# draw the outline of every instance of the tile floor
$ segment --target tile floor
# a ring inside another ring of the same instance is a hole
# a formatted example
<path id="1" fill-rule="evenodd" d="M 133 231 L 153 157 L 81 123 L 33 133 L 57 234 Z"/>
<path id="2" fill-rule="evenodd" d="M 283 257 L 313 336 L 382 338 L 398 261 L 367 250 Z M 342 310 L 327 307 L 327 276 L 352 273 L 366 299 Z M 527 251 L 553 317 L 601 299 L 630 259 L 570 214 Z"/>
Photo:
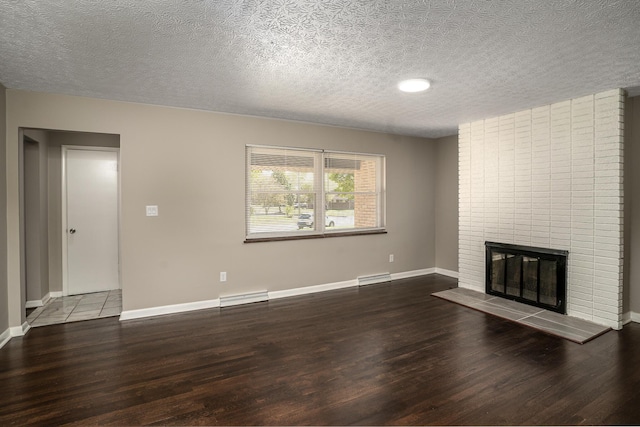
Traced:
<path id="1" fill-rule="evenodd" d="M 46 305 L 37 308 L 27 316 L 27 320 L 31 327 L 35 327 L 47 325 L 116 316 L 120 316 L 122 309 L 122 303 L 121 290 L 113 290 L 102 292 L 54 298 L 52 298 Z"/>
<path id="2" fill-rule="evenodd" d="M 584 320 L 564 315 L 510 300 L 463 288 L 454 288 L 448 290 L 437 292 L 432 295 L 452 302 L 528 326 L 559 337 L 582 344 L 610 330 L 610 328 Z"/>

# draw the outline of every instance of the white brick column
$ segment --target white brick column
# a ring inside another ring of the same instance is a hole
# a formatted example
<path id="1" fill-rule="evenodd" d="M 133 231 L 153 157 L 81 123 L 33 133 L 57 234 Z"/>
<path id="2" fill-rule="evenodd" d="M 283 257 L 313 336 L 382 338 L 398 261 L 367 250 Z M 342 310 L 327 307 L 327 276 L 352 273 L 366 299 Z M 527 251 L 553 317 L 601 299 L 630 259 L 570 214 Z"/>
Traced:
<path id="1" fill-rule="evenodd" d="M 459 131 L 459 286 L 484 291 L 485 276 L 484 241 L 490 241 L 568 250 L 567 306 L 568 314 L 619 329 L 622 325 L 623 184 L 623 139 L 624 93 L 618 89 L 495 118 L 461 125 Z"/>

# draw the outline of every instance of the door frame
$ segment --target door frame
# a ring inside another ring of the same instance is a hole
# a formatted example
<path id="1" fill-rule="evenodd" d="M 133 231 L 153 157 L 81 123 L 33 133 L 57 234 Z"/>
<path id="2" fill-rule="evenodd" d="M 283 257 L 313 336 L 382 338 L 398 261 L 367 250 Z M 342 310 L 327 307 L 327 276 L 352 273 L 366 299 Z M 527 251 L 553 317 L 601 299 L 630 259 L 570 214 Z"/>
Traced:
<path id="1" fill-rule="evenodd" d="M 105 151 L 117 153 L 117 232 L 118 270 L 118 280 L 119 288 L 122 289 L 121 274 L 121 241 L 120 237 L 121 217 L 121 203 L 120 199 L 121 195 L 120 151 L 120 148 L 112 147 L 73 145 L 61 145 L 61 159 L 62 163 L 61 172 L 62 185 L 61 192 L 61 210 L 62 228 L 61 230 L 62 236 L 61 240 L 62 244 L 62 296 L 69 296 L 68 281 L 68 271 L 67 216 L 67 169 L 66 158 L 67 152 L 72 150 L 89 151 Z"/>

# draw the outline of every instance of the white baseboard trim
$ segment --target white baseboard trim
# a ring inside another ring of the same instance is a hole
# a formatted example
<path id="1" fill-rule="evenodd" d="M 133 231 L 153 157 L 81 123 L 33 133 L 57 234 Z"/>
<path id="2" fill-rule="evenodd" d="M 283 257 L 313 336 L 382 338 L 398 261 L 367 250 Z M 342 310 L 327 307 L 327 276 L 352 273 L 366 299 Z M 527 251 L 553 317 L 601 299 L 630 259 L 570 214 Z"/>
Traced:
<path id="1" fill-rule="evenodd" d="M 31 328 L 29 324 L 25 321 L 21 326 L 11 327 L 5 330 L 0 336 L 0 349 L 13 337 L 24 336 Z"/>
<path id="2" fill-rule="evenodd" d="M 40 307 L 44 305 L 43 300 L 29 300 L 31 301 L 26 301 L 25 306 L 26 309 L 35 308 Z"/>
<path id="3" fill-rule="evenodd" d="M 404 272 L 396 273 L 391 273 L 391 280 L 396 280 L 415 277 L 425 275 L 432 274 L 436 272 L 436 268 L 426 268 L 428 269 L 423 269 Z"/>
<path id="4" fill-rule="evenodd" d="M 359 286 L 358 285 L 358 280 L 356 279 L 351 280 L 326 284 L 297 288 L 279 291 L 268 291 L 269 299 L 283 298 L 327 291 Z"/>
<path id="5" fill-rule="evenodd" d="M 623 313 L 621 318 L 621 322 L 623 326 L 626 325 L 631 322 L 630 312 L 625 312 L 627 313 Z"/>
<path id="6" fill-rule="evenodd" d="M 213 300 L 171 305 L 141 309 L 123 311 L 120 316 L 119 321 L 138 319 L 169 314 L 173 314 L 197 310 L 221 307 L 220 299 Z M 297 296 L 359 286 L 358 278 L 345 281 L 297 288 L 278 291 L 267 291 L 268 300 Z M 390 274 L 391 280 L 395 280 L 414 277 L 436 273 L 436 268 L 430 268 Z"/>
<path id="7" fill-rule="evenodd" d="M 636 312 L 631 311 L 623 317 L 625 317 L 625 324 L 631 322 L 640 323 L 640 313 L 636 313 Z"/>
<path id="8" fill-rule="evenodd" d="M 459 276 L 459 273 L 456 271 L 449 270 L 441 268 L 436 267 L 435 269 L 435 273 L 438 274 L 444 275 L 452 278 L 456 278 L 456 280 Z"/>
<path id="9" fill-rule="evenodd" d="M 31 328 L 29 324 L 25 321 L 21 326 L 13 327 L 9 327 L 11 337 L 13 337 L 24 336 L 30 329 Z"/>
<path id="10" fill-rule="evenodd" d="M 133 310 L 122 311 L 119 320 L 122 321 L 163 315 L 179 313 L 205 309 L 220 307 L 220 299 L 216 299 L 212 300 L 208 300 L 188 303 L 170 305 Z"/>
<path id="11" fill-rule="evenodd" d="M 356 277 L 356 279 L 326 284 L 310 286 L 279 291 L 272 291 L 268 292 L 270 299 L 283 298 L 327 291 L 352 287 L 361 286 L 359 281 Z M 398 273 L 391 273 L 390 277 L 392 281 L 395 280 L 414 277 L 431 274 L 435 272 L 435 268 L 430 268 L 428 269 L 424 269 Z"/>
<path id="12" fill-rule="evenodd" d="M 26 301 L 25 308 L 35 308 L 43 306 L 51 299 L 51 293 L 47 293 L 41 300 L 36 300 Z"/>
<path id="13" fill-rule="evenodd" d="M 51 298 L 58 298 L 63 296 L 63 292 L 61 291 L 53 291 L 49 293 L 49 294 Z"/>
<path id="14" fill-rule="evenodd" d="M 11 336 L 10 329 L 8 328 L 1 334 L 0 335 L 0 349 L 7 343 L 8 343 L 11 338 Z"/>

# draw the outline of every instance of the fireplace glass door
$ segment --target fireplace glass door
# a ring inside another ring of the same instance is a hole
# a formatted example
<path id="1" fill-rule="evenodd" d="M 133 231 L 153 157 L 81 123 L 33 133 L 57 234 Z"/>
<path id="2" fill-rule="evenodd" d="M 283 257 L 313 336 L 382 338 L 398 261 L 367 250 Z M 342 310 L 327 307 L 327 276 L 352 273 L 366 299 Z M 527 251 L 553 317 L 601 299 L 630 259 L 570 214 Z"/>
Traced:
<path id="1" fill-rule="evenodd" d="M 486 242 L 486 290 L 488 294 L 495 295 L 551 310 L 565 314 L 566 307 L 566 269 L 567 251 Z"/>

